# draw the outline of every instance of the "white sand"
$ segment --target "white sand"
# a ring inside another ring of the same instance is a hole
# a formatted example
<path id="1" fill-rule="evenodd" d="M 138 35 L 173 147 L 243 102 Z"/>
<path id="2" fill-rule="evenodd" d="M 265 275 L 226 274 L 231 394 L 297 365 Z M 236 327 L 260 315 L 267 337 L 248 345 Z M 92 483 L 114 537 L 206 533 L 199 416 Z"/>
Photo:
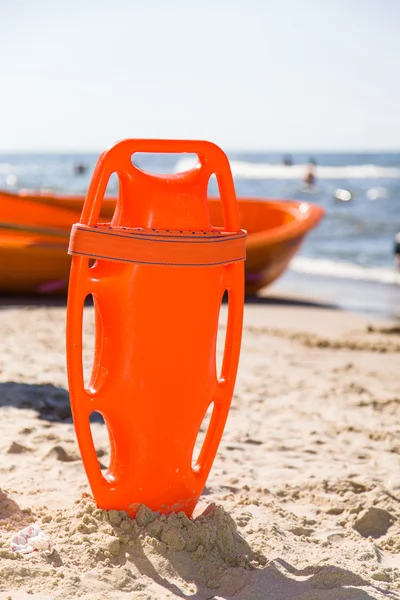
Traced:
<path id="1" fill-rule="evenodd" d="M 246 309 L 242 354 L 236 390 L 227 427 L 198 511 L 208 507 L 208 513 L 191 520 L 182 516 L 160 517 L 142 508 L 136 523 L 120 513 L 99 511 L 93 505 L 69 416 L 64 353 L 64 308 L 2 308 L 0 314 L 0 598 L 45 600 L 79 598 L 90 600 L 192 598 L 196 600 L 324 600 L 400 598 L 400 333 L 378 323 L 373 331 L 367 331 L 368 320 L 337 311 L 311 307 L 251 304 Z M 29 523 L 38 523 L 53 539 L 56 551 L 49 559 L 38 553 L 22 558 L 8 550 L 10 535 Z M 108 464 L 108 442 L 104 425 L 94 424 L 96 442 L 103 464 Z M 87 344 L 91 344 L 91 331 L 88 325 Z"/>

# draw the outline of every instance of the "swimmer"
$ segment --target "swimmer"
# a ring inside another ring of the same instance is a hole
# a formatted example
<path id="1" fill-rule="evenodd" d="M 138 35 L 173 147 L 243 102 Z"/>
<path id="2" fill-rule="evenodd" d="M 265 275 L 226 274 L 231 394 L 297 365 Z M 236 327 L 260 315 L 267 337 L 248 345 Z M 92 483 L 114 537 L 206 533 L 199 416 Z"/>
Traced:
<path id="1" fill-rule="evenodd" d="M 288 154 L 283 157 L 283 165 L 288 166 L 292 166 L 293 164 L 293 160 L 290 154 Z"/>
<path id="2" fill-rule="evenodd" d="M 82 175 L 86 173 L 87 169 L 87 165 L 86 165 L 82 163 L 77 163 L 74 167 L 74 171 L 76 175 Z"/>
<path id="3" fill-rule="evenodd" d="M 394 249 L 395 261 L 398 269 L 400 272 L 400 232 L 395 235 L 394 245 Z"/>
<path id="4" fill-rule="evenodd" d="M 315 164 L 316 164 L 314 159 L 310 159 L 307 165 L 306 170 L 303 181 L 308 186 L 313 186 L 315 182 Z"/>

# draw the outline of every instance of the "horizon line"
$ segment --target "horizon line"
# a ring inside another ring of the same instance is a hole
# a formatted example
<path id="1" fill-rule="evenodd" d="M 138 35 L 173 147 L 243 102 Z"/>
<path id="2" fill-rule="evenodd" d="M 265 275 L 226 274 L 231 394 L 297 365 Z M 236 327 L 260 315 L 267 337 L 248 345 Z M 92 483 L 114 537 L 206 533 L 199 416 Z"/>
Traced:
<path id="1" fill-rule="evenodd" d="M 311 154 L 315 153 L 322 154 L 371 154 L 375 153 L 390 154 L 400 154 L 400 147 L 395 149 L 385 148 L 375 148 L 361 149 L 357 148 L 343 149 L 281 149 L 273 149 L 235 148 L 223 149 L 225 153 L 242 153 L 259 154 L 263 153 L 268 154 Z M 90 155 L 96 154 L 100 155 L 106 148 L 102 150 L 96 149 L 86 149 L 82 150 L 74 149 L 42 149 L 38 150 L 28 149 L 20 149 L 8 150 L 0 148 L 0 156 L 7 155 L 21 155 L 26 154 L 41 155 L 62 154 L 71 155 L 75 154 Z M 159 154 L 156 152 L 138 152 L 135 154 Z M 173 154 L 187 154 L 185 153 L 170 153 Z M 171 154 L 169 153 L 159 153 L 162 154 Z"/>

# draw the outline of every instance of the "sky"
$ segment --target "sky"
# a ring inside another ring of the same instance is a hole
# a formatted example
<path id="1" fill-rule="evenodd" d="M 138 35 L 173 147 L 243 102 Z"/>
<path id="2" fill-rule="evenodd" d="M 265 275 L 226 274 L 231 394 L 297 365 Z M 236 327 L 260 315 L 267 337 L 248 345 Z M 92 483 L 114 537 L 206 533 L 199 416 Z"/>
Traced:
<path id="1" fill-rule="evenodd" d="M 335 151 L 400 150 L 400 0 L 141 0 L 0 0 L 0 152 L 29 151 L 99 151 L 120 139 L 127 137 L 205 139 L 215 142 L 226 150 L 331 150 Z"/>

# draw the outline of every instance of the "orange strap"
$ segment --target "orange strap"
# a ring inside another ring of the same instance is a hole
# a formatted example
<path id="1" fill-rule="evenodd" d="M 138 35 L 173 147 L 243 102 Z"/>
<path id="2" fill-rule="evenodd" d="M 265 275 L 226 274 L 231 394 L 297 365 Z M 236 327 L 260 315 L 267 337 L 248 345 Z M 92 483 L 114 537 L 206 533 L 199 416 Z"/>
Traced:
<path id="1" fill-rule="evenodd" d="M 246 232 L 242 230 L 235 233 L 229 233 L 215 228 L 210 231 L 183 231 L 161 230 L 121 227 L 113 227 L 107 222 L 90 227 L 79 223 L 72 226 L 68 253 L 87 256 L 92 258 L 133 263 L 179 266 L 210 266 L 236 262 L 245 260 L 246 254 Z"/>

